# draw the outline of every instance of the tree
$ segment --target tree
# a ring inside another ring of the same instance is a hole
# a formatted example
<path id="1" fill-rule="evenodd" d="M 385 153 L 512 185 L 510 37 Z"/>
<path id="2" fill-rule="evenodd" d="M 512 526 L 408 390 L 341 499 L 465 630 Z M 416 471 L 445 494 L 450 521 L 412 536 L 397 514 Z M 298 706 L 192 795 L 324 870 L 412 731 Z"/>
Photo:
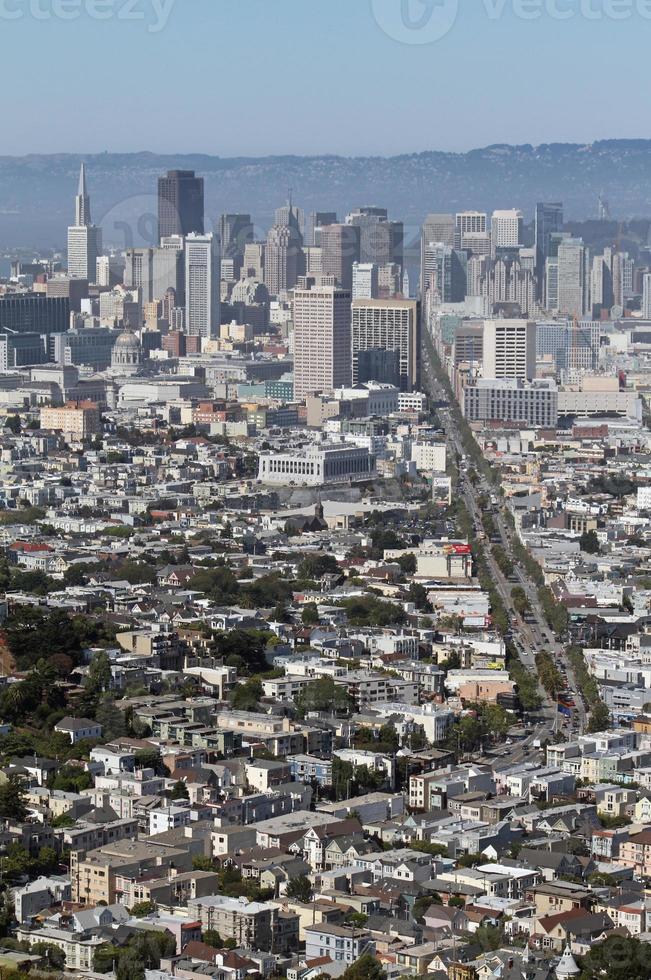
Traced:
<path id="1" fill-rule="evenodd" d="M 202 938 L 204 943 L 216 949 L 222 949 L 224 944 L 221 936 L 218 931 L 211 929 L 203 931 Z"/>
<path id="2" fill-rule="evenodd" d="M 171 799 L 176 800 L 184 799 L 185 800 L 189 799 L 189 793 L 186 785 L 182 780 L 178 780 L 171 789 Z"/>
<path id="3" fill-rule="evenodd" d="M 499 949 L 502 945 L 504 940 L 504 934 L 502 929 L 496 926 L 487 925 L 478 927 L 473 936 L 474 940 L 478 942 L 484 952 L 487 952 Z"/>
<path id="4" fill-rule="evenodd" d="M 581 980 L 597 980 L 597 978 L 608 978 L 608 980 L 649 980 L 649 946 L 635 937 L 609 936 L 603 942 L 593 945 L 587 955 L 581 959 L 580 964 L 582 968 Z"/>
<path id="5" fill-rule="evenodd" d="M 40 956 L 44 959 L 48 968 L 54 970 L 63 970 L 65 966 L 65 952 L 58 947 L 52 944 L 45 942 L 37 942 L 30 947 L 30 953 Z"/>
<path id="6" fill-rule="evenodd" d="M 151 901 L 143 901 L 134 904 L 130 910 L 132 915 L 137 918 L 141 918 L 146 916 L 155 911 L 155 904 Z"/>
<path id="7" fill-rule="evenodd" d="M 386 973 L 375 956 L 369 953 L 365 953 L 345 970 L 343 974 L 343 980 L 386 980 Z"/>
<path id="8" fill-rule="evenodd" d="M 311 881 L 304 875 L 290 878 L 287 886 L 286 893 L 287 897 L 303 903 L 308 903 L 312 900 L 313 891 Z"/>
<path id="9" fill-rule="evenodd" d="M 581 550 L 589 554 L 598 554 L 600 551 L 600 543 L 596 531 L 591 530 L 583 533 L 581 536 L 579 541 Z"/>
<path id="10" fill-rule="evenodd" d="M 126 726 L 124 713 L 116 705 L 115 701 L 109 697 L 105 697 L 98 706 L 95 715 L 95 719 L 102 727 L 102 733 L 104 741 L 106 741 L 126 735 Z"/>
<path id="11" fill-rule="evenodd" d="M 213 646 L 215 655 L 222 658 L 227 666 L 234 666 L 238 669 L 238 673 L 250 674 L 261 673 L 268 669 L 268 665 L 265 654 L 270 634 L 264 631 L 252 630 L 232 630 L 228 632 L 217 632 L 213 634 Z"/>
<path id="12" fill-rule="evenodd" d="M 15 415 L 11 415 L 6 418 L 5 423 L 5 428 L 7 428 L 16 435 L 20 433 L 21 429 L 21 420 L 19 416 Z"/>
<path id="13" fill-rule="evenodd" d="M 313 602 L 308 602 L 303 607 L 301 617 L 303 625 L 310 626 L 315 626 L 319 624 L 320 620 L 317 603 Z"/>
<path id="14" fill-rule="evenodd" d="M 5 782 L 0 785 L 0 819 L 21 823 L 26 819 L 27 813 L 27 807 L 25 801 L 25 792 L 22 777 L 15 773 L 10 772 L 7 777 Z"/>
<path id="15" fill-rule="evenodd" d="M 606 705 L 600 700 L 594 707 L 589 717 L 588 728 L 588 733 L 596 733 L 607 730 L 610 726 L 610 712 Z"/>
<path id="16" fill-rule="evenodd" d="M 258 704 L 263 695 L 263 690 L 262 685 L 259 680 L 251 678 L 244 683 L 237 685 L 230 693 L 230 702 L 234 710 L 255 711 L 258 709 Z"/>
<path id="17" fill-rule="evenodd" d="M 93 693 L 102 693 L 108 690 L 112 683 L 111 663 L 108 655 L 105 650 L 99 650 L 93 656 L 89 666 L 86 685 Z"/>
<path id="18" fill-rule="evenodd" d="M 303 714 L 309 711 L 349 712 L 351 705 L 351 699 L 344 686 L 336 683 L 331 677 L 322 677 L 308 683 L 305 687 L 296 697 L 296 705 Z"/>

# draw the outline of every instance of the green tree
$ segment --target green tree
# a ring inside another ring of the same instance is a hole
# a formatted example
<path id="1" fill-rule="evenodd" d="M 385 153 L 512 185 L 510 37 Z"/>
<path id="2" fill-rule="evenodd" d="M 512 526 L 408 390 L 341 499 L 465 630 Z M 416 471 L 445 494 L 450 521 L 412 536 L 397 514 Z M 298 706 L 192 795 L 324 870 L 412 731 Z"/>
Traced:
<path id="1" fill-rule="evenodd" d="M 131 907 L 130 911 L 133 916 L 137 918 L 142 918 L 152 913 L 155 909 L 155 904 L 151 901 L 144 901 L 133 904 L 135 905 Z"/>
<path id="2" fill-rule="evenodd" d="M 0 819 L 20 823 L 24 821 L 27 815 L 26 796 L 22 777 L 16 773 L 9 772 L 4 783 L 0 784 Z"/>
<path id="3" fill-rule="evenodd" d="M 609 936 L 603 942 L 593 945 L 587 955 L 582 958 L 580 964 L 582 971 L 580 980 L 597 980 L 602 977 L 611 980 L 648 980 L 650 962 L 648 945 L 635 937 Z"/>
<path id="4" fill-rule="evenodd" d="M 185 800 L 189 799 L 189 793 L 186 784 L 182 780 L 178 780 L 172 788 L 170 796 L 172 800 Z"/>
<path id="5" fill-rule="evenodd" d="M 322 677 L 310 682 L 297 696 L 295 700 L 300 712 L 304 714 L 311 711 L 349 712 L 351 705 L 351 699 L 345 687 L 337 683 L 330 677 Z"/>
<path id="6" fill-rule="evenodd" d="M 303 607 L 301 615 L 301 619 L 304 626 L 315 626 L 319 624 L 320 620 L 317 603 L 313 602 L 308 602 Z"/>
<path id="7" fill-rule="evenodd" d="M 204 943 L 216 949 L 222 949 L 224 944 L 221 936 L 218 931 L 210 929 L 203 931 L 202 938 Z"/>
<path id="8" fill-rule="evenodd" d="M 288 898 L 305 903 L 309 903 L 312 899 L 313 891 L 312 885 L 308 877 L 303 875 L 290 878 L 287 885 L 286 894 Z"/>
<path id="9" fill-rule="evenodd" d="M 386 973 L 375 956 L 369 953 L 365 953 L 345 970 L 343 974 L 343 980 L 386 980 Z"/>
<path id="10" fill-rule="evenodd" d="M 65 966 L 65 952 L 58 947 L 50 943 L 44 942 L 36 942 L 30 948 L 30 953 L 37 955 L 42 957 L 48 969 L 53 970 L 63 970 Z"/>
<path id="11" fill-rule="evenodd" d="M 596 531 L 592 530 L 583 533 L 579 540 L 581 550 L 589 554 L 598 554 L 600 551 L 600 543 Z"/>
<path id="12" fill-rule="evenodd" d="M 250 678 L 244 683 L 237 685 L 230 693 L 229 699 L 234 710 L 255 711 L 258 709 L 259 703 L 263 695 L 263 690 L 261 682 L 254 678 Z"/>
<path id="13" fill-rule="evenodd" d="M 87 677 L 86 685 L 92 692 L 100 694 L 105 692 L 110 688 L 112 680 L 111 665 L 110 658 L 105 650 L 98 650 L 93 656 L 89 665 Z"/>

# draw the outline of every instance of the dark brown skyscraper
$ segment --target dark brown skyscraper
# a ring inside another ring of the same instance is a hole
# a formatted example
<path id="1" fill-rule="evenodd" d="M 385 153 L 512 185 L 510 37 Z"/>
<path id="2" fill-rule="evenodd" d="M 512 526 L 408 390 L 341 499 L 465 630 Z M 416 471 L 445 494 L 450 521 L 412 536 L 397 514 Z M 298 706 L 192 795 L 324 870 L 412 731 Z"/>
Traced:
<path id="1" fill-rule="evenodd" d="M 185 236 L 192 233 L 204 234 L 204 180 L 195 176 L 194 171 L 169 171 L 165 177 L 158 178 L 158 214 L 159 238 L 175 235 Z"/>

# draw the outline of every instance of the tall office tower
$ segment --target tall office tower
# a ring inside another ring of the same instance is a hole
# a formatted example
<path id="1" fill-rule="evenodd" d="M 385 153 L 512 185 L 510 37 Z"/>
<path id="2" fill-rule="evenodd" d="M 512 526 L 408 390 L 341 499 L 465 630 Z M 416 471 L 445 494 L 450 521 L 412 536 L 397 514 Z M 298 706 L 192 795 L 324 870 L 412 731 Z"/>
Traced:
<path id="1" fill-rule="evenodd" d="M 440 303 L 452 303 L 461 302 L 465 299 L 467 287 L 467 258 L 465 254 L 457 251 L 440 242 L 432 242 L 423 246 L 422 253 L 422 280 L 425 290 L 431 290 L 436 296 Z"/>
<path id="2" fill-rule="evenodd" d="M 401 265 L 389 263 L 378 267 L 378 298 L 390 299 L 395 298 L 402 298 L 403 281 Z"/>
<path id="3" fill-rule="evenodd" d="M 245 246 L 244 253 L 243 266 L 241 272 L 242 278 L 253 278 L 261 282 L 264 281 L 265 259 L 265 243 L 259 242 L 254 242 Z"/>
<path id="4" fill-rule="evenodd" d="M 96 266 L 96 281 L 97 285 L 111 288 L 124 280 L 125 264 L 121 255 L 116 254 L 98 256 Z"/>
<path id="5" fill-rule="evenodd" d="M 139 289 L 141 302 L 145 304 L 162 300 L 167 290 L 172 288 L 181 301 L 183 294 L 183 257 L 184 239 L 179 236 L 170 236 L 162 240 L 161 246 L 157 248 L 144 248 L 126 249 L 124 282 L 127 289 Z"/>
<path id="6" fill-rule="evenodd" d="M 651 273 L 645 273 L 642 282 L 642 314 L 645 319 L 651 319 Z"/>
<path id="7" fill-rule="evenodd" d="M 557 372 L 577 370 L 595 370 L 598 366 L 601 332 L 600 323 L 596 321 L 578 320 L 569 322 L 554 321 L 550 323 L 536 322 L 536 352 L 538 361 L 543 358 L 552 359 Z"/>
<path id="8" fill-rule="evenodd" d="M 294 394 L 297 399 L 304 399 L 312 393 L 331 391 L 338 387 L 350 385 L 351 378 L 351 291 L 329 286 L 294 290 Z"/>
<path id="9" fill-rule="evenodd" d="M 404 390 L 410 390 L 418 385 L 419 371 L 419 306 L 416 301 L 391 299 L 387 300 L 354 300 L 352 304 L 352 334 L 353 384 L 359 380 L 359 352 L 379 349 L 399 352 L 400 387 Z"/>
<path id="10" fill-rule="evenodd" d="M 270 295 L 277 296 L 281 293 L 293 289 L 304 269 L 304 256 L 302 248 L 302 238 L 297 221 L 294 217 L 286 224 L 272 226 L 269 231 L 264 256 L 264 281 Z"/>
<path id="11" fill-rule="evenodd" d="M 466 296 L 478 296 L 487 295 L 487 286 L 490 267 L 490 259 L 488 255 L 473 255 L 468 258 L 467 265 L 467 275 Z"/>
<path id="12" fill-rule="evenodd" d="M 175 235 L 185 236 L 193 233 L 203 235 L 204 231 L 204 179 L 195 176 L 195 171 L 172 170 L 158 180 L 158 230 L 159 238 Z"/>
<path id="13" fill-rule="evenodd" d="M 456 368 L 463 363 L 473 366 L 480 365 L 483 361 L 483 322 L 468 320 L 461 322 L 454 330 L 454 363 Z"/>
<path id="14" fill-rule="evenodd" d="M 378 298 L 379 292 L 378 266 L 374 263 L 361 263 L 357 262 L 353 264 L 352 281 L 352 299 L 369 299 Z"/>
<path id="15" fill-rule="evenodd" d="M 85 279 L 91 282 L 95 282 L 97 271 L 97 260 L 102 250 L 102 230 L 91 223 L 90 199 L 87 191 L 85 165 L 81 163 L 78 191 L 75 201 L 75 225 L 68 227 L 68 273 L 71 277 Z"/>
<path id="16" fill-rule="evenodd" d="M 386 208 L 368 207 L 360 207 L 346 216 L 346 224 L 358 227 L 360 231 L 360 262 L 365 263 L 374 263 L 380 266 L 392 263 L 403 265 L 404 228 L 402 222 L 389 221 Z"/>
<path id="17" fill-rule="evenodd" d="M 593 258 L 591 272 L 591 299 L 592 309 L 595 315 L 599 315 L 601 309 L 610 310 L 614 304 L 612 264 L 604 254 Z"/>
<path id="18" fill-rule="evenodd" d="M 460 250 L 464 252 L 469 256 L 490 256 L 491 252 L 491 237 L 489 232 L 466 232 L 461 239 Z"/>
<path id="19" fill-rule="evenodd" d="M 305 233 L 305 244 L 309 247 L 320 247 L 321 241 L 321 230 L 324 226 L 337 223 L 337 214 L 334 212 L 311 212 L 307 217 L 307 221 Z"/>
<path id="20" fill-rule="evenodd" d="M 186 293 L 185 314 L 185 328 L 188 335 L 210 338 L 218 335 L 220 323 L 220 293 L 219 274 L 220 264 L 219 247 L 213 234 L 202 235 L 191 233 L 185 239 L 185 289 Z"/>
<path id="21" fill-rule="evenodd" d="M 604 260 L 609 261 L 612 272 L 613 294 L 614 305 L 625 307 L 627 299 L 630 299 L 633 293 L 633 277 L 634 261 L 625 253 L 611 249 L 604 249 Z"/>
<path id="22" fill-rule="evenodd" d="M 536 363 L 536 322 L 519 319 L 492 319 L 484 321 L 483 348 L 483 378 L 502 379 L 514 379 L 522 381 L 530 381 L 535 377 Z"/>
<path id="23" fill-rule="evenodd" d="M 455 248 L 464 250 L 468 247 L 465 241 L 467 236 L 482 236 L 484 239 L 487 234 L 487 214 L 482 212 L 470 211 L 457 213 L 455 219 Z"/>
<path id="24" fill-rule="evenodd" d="M 545 268 L 546 259 L 554 255 L 554 249 L 552 243 L 552 235 L 556 235 L 562 232 L 564 218 L 563 203 L 536 203 L 534 232 L 535 240 L 537 288 L 537 298 L 542 301 L 544 292 Z"/>
<path id="25" fill-rule="evenodd" d="M 322 251 L 320 247 L 314 246 L 307 246 L 303 249 L 305 260 L 304 265 L 305 275 L 316 278 L 322 276 Z"/>
<path id="26" fill-rule="evenodd" d="M 493 250 L 500 248 L 515 248 L 522 244 L 523 220 L 522 211 L 512 209 L 510 210 L 497 210 L 493 212 L 491 222 L 491 237 Z"/>
<path id="27" fill-rule="evenodd" d="M 545 267 L 545 287 L 544 304 L 546 309 L 553 312 L 558 311 L 558 274 L 559 270 L 558 257 L 550 257 L 546 260 Z"/>
<path id="28" fill-rule="evenodd" d="M 427 288 L 425 272 L 425 252 L 430 243 L 440 243 L 454 249 L 456 232 L 456 226 L 455 217 L 451 214 L 428 214 L 423 224 L 421 231 L 420 295 L 423 299 Z"/>
<path id="29" fill-rule="evenodd" d="M 558 253 L 558 307 L 559 312 L 580 318 L 589 310 L 590 277 L 588 273 L 589 263 L 589 251 L 581 239 L 573 238 L 566 238 L 559 244 Z"/>
<path id="30" fill-rule="evenodd" d="M 334 276 L 341 289 L 352 290 L 353 265 L 360 260 L 360 230 L 357 226 L 345 224 L 333 224 L 324 227 L 321 232 L 322 268 L 322 274 Z"/>
<path id="31" fill-rule="evenodd" d="M 300 235 L 302 246 L 304 242 L 305 224 L 305 210 L 294 206 L 290 198 L 288 204 L 276 209 L 274 221 L 275 225 L 293 227 Z"/>
<path id="32" fill-rule="evenodd" d="M 239 261 L 238 265 L 241 266 L 246 246 L 253 242 L 254 231 L 250 214 L 221 214 L 219 229 L 222 260 L 230 259 Z M 239 268 L 238 268 L 236 278 L 239 278 Z"/>

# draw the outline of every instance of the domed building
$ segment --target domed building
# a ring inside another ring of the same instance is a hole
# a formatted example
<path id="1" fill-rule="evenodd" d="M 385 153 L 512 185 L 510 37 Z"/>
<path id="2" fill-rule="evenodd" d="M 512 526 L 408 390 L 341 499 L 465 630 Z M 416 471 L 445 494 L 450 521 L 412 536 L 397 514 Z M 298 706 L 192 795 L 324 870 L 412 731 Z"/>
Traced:
<path id="1" fill-rule="evenodd" d="M 139 373 L 143 362 L 143 351 L 140 341 L 134 332 L 128 328 L 119 335 L 113 347 L 111 359 L 111 372 L 121 375 L 131 375 Z"/>

